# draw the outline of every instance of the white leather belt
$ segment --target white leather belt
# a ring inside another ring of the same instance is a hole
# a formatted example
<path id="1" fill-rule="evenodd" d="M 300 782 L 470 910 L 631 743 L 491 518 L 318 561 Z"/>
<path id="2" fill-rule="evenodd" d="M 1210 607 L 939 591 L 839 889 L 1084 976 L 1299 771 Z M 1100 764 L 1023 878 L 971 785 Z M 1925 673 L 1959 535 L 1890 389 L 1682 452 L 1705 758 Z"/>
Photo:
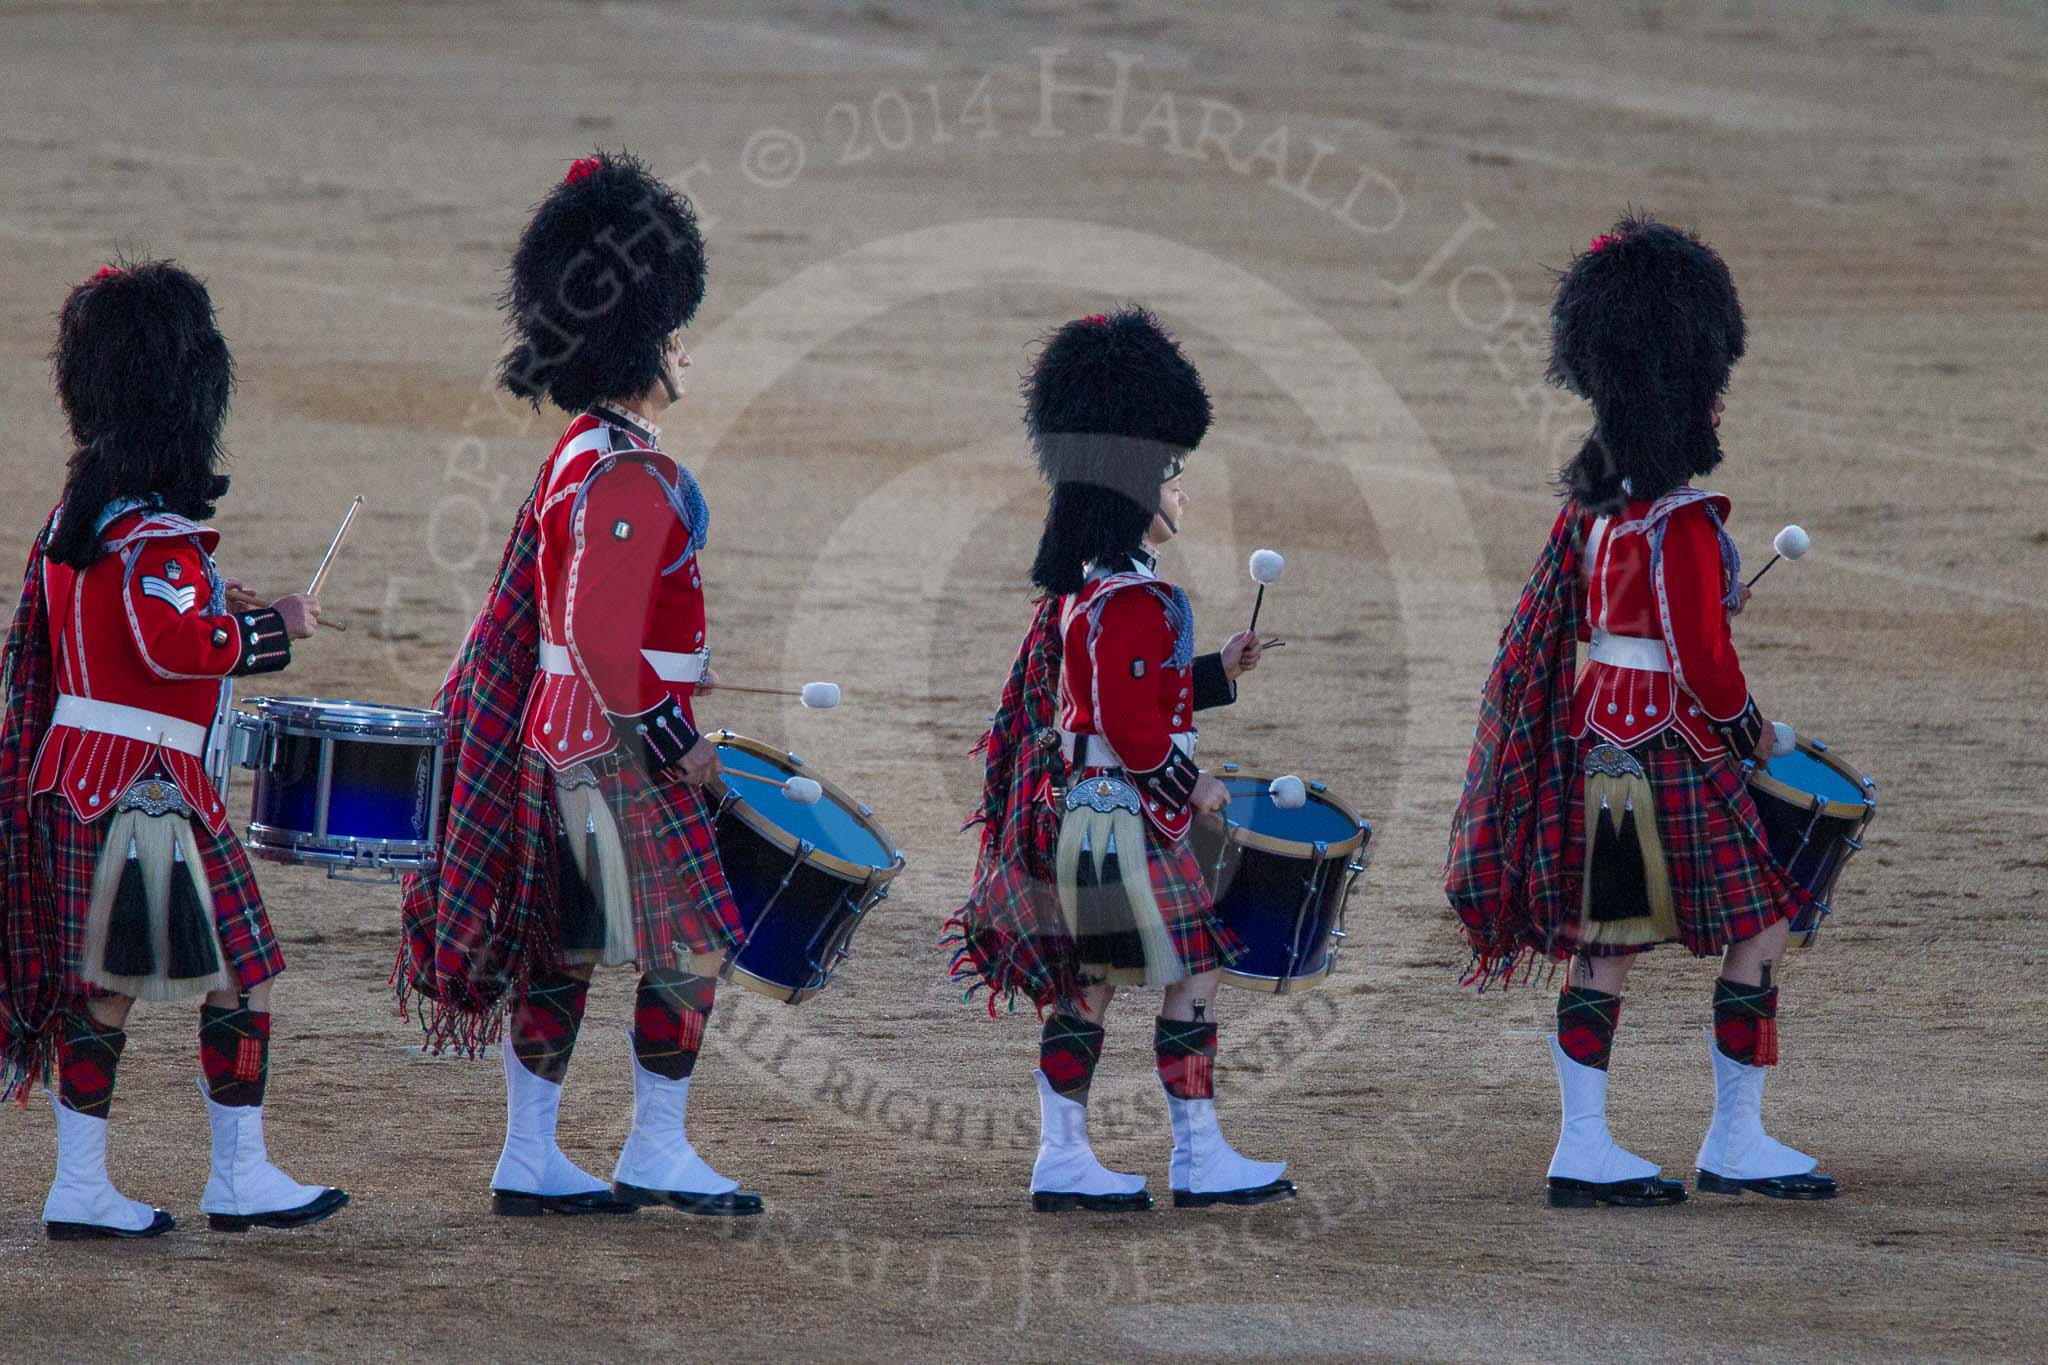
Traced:
<path id="1" fill-rule="evenodd" d="M 701 680 L 708 665 L 709 651 L 680 652 L 642 649 L 640 653 L 658 677 L 665 682 L 697 683 Z M 563 676 L 574 676 L 576 672 L 567 646 L 542 641 L 539 650 L 539 665 L 545 673 Z"/>
<path id="2" fill-rule="evenodd" d="M 1084 767 L 1122 768 L 1126 767 L 1110 745 L 1100 736 L 1079 734 L 1061 729 L 1063 756 L 1070 766 L 1075 766 L 1077 748 L 1085 741 L 1084 757 L 1078 765 Z M 1197 736 L 1192 732 L 1177 732 L 1171 735 L 1173 745 L 1192 759 L 1196 751 Z"/>
<path id="3" fill-rule="evenodd" d="M 1638 671 L 1666 673 L 1671 671 L 1664 640 L 1612 635 L 1596 629 L 1592 634 L 1588 657 L 1593 661 Z"/>
<path id="4" fill-rule="evenodd" d="M 147 710 L 68 694 L 59 694 L 52 718 L 52 725 L 116 736 L 162 746 L 196 757 L 203 757 L 207 738 L 206 726 Z"/>

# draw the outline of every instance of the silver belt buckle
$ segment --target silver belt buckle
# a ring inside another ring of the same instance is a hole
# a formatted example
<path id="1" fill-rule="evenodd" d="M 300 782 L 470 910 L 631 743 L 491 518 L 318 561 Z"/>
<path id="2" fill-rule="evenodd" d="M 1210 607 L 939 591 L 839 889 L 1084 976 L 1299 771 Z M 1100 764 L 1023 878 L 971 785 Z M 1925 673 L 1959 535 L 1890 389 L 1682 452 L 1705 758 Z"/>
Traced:
<path id="1" fill-rule="evenodd" d="M 1086 807 L 1104 815 L 1121 808 L 1134 815 L 1142 813 L 1140 796 L 1135 787 L 1123 779 L 1102 774 L 1076 781 L 1065 796 L 1065 808 L 1070 811 Z"/>

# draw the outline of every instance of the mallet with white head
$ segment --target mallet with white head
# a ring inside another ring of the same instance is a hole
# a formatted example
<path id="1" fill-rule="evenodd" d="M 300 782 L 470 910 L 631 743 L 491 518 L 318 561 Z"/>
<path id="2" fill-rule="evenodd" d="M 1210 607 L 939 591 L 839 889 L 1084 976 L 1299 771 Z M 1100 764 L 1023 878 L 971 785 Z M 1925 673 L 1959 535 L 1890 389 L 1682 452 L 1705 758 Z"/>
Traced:
<path id="1" fill-rule="evenodd" d="M 1259 586 L 1249 630 L 1255 634 L 1259 612 L 1262 606 L 1266 586 L 1279 581 L 1285 570 L 1285 559 L 1278 551 L 1262 548 L 1254 551 L 1249 560 L 1249 572 L 1251 577 Z"/>
<path id="2" fill-rule="evenodd" d="M 719 682 L 716 690 L 734 693 L 797 698 L 806 709 L 834 709 L 840 705 L 842 699 L 840 686 L 834 682 L 814 681 L 803 685 L 802 689 L 774 688 L 742 685 Z"/>
<path id="3" fill-rule="evenodd" d="M 785 796 L 799 804 L 815 804 L 822 798 L 822 786 L 815 780 L 802 775 L 794 775 L 784 779 L 736 768 L 725 768 L 722 774 L 727 777 L 737 777 L 760 783 L 779 786 Z"/>
<path id="4" fill-rule="evenodd" d="M 1773 540 L 1774 554 L 1771 560 L 1748 581 L 1748 586 L 1753 587 L 1779 559 L 1798 560 L 1806 553 L 1810 546 L 1810 537 L 1803 527 L 1793 524 L 1783 528 Z"/>
<path id="5" fill-rule="evenodd" d="M 1268 792 L 1277 807 L 1284 810 L 1298 809 L 1306 805 L 1307 793 L 1305 785 L 1300 777 L 1289 774 L 1276 778 L 1269 785 Z"/>

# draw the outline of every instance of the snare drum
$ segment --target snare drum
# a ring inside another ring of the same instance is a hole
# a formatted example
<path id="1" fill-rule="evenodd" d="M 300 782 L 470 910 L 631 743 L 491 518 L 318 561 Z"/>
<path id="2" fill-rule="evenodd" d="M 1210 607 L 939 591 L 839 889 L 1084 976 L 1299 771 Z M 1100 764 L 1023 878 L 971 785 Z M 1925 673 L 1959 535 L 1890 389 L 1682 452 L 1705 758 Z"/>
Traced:
<path id="1" fill-rule="evenodd" d="M 232 716 L 231 758 L 254 773 L 248 846 L 269 861 L 326 866 L 332 876 L 353 868 L 394 875 L 433 864 L 445 815 L 442 756 L 447 724 L 439 711 L 361 702 L 298 697 L 256 697 Z"/>
<path id="2" fill-rule="evenodd" d="M 1213 774 L 1230 791 L 1225 827 L 1206 817 L 1195 820 L 1189 833 L 1214 895 L 1217 917 L 1244 943 L 1245 953 L 1222 974 L 1226 984 L 1274 994 L 1310 989 L 1322 983 L 1332 971 L 1343 940 L 1346 904 L 1355 879 L 1366 868 L 1371 826 L 1318 782 L 1307 784 L 1307 802 L 1298 809 L 1281 809 L 1268 792 L 1271 777 L 1240 772 L 1235 764 L 1225 764 Z"/>
<path id="3" fill-rule="evenodd" d="M 1799 738 L 1795 750 L 1748 769 L 1748 785 L 1760 815 L 1772 855 L 1788 874 L 1813 895 L 1815 905 L 1792 922 L 1792 932 L 1804 934 L 1809 944 L 1830 910 L 1836 882 L 1849 857 L 1862 848 L 1862 836 L 1875 812 L 1875 784 L 1820 742 Z"/>
<path id="4" fill-rule="evenodd" d="M 905 860 L 867 807 L 805 768 L 801 758 L 725 730 L 712 733 L 724 769 L 715 830 L 723 868 L 738 905 L 745 936 L 721 974 L 748 988 L 790 1004 L 798 1004 L 823 990 L 851 951 L 851 938 L 868 911 L 885 898 Z M 823 796 L 814 804 L 802 804 L 785 795 L 780 784 L 799 773 L 819 782 Z"/>

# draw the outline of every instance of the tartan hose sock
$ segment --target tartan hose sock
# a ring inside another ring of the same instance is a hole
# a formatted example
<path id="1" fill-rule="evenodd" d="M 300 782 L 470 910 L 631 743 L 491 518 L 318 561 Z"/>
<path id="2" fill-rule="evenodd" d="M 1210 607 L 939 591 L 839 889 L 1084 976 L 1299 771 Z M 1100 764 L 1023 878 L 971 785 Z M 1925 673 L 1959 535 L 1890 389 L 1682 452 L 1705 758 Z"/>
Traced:
<path id="1" fill-rule="evenodd" d="M 637 989 L 632 1039 L 636 1061 L 647 1070 L 668 1080 L 680 1080 L 692 1075 L 717 987 L 716 978 L 686 972 L 652 971 L 643 975 Z"/>
<path id="2" fill-rule="evenodd" d="M 1760 1067 L 1776 1065 L 1778 1058 L 1776 1022 L 1778 991 L 1777 986 L 1753 986 L 1716 979 L 1713 995 L 1714 1036 L 1716 1046 L 1724 1055 L 1741 1064 Z"/>
<path id="3" fill-rule="evenodd" d="M 1064 1097 L 1085 1105 L 1105 1037 L 1103 1026 L 1070 1016 L 1054 1013 L 1047 1017 L 1042 1031 L 1040 1069 L 1055 1092 Z"/>
<path id="4" fill-rule="evenodd" d="M 59 1076 L 58 1099 L 67 1109 L 102 1120 L 108 1117 L 115 1088 L 117 1068 L 126 1042 L 125 1030 L 100 1025 L 83 1011 L 67 1011 L 60 1027 L 57 1055 Z"/>
<path id="5" fill-rule="evenodd" d="M 570 1064 L 587 999 L 588 982 L 568 974 L 536 974 L 513 1013 L 509 1030 L 511 1047 L 520 1063 L 536 1077 L 560 1085 Z"/>
<path id="6" fill-rule="evenodd" d="M 244 1003 L 228 1009 L 201 1004 L 199 1034 L 200 1058 L 209 1098 L 218 1105 L 237 1107 L 261 1106 L 264 1100 L 271 1021 L 270 1013 L 252 1011 Z"/>
<path id="7" fill-rule="evenodd" d="M 1622 997 L 1586 987 L 1568 986 L 1560 994 L 1557 1005 L 1557 1039 L 1560 1047 L 1571 1060 L 1581 1065 L 1604 1070 L 1608 1068 Z"/>
<path id="8" fill-rule="evenodd" d="M 1217 1026 L 1212 1020 L 1177 1021 L 1157 1017 L 1155 1035 L 1155 1056 L 1157 1071 L 1168 1094 L 1175 1099 L 1194 1100 L 1213 1098 L 1213 1064 L 1217 1049 Z"/>

